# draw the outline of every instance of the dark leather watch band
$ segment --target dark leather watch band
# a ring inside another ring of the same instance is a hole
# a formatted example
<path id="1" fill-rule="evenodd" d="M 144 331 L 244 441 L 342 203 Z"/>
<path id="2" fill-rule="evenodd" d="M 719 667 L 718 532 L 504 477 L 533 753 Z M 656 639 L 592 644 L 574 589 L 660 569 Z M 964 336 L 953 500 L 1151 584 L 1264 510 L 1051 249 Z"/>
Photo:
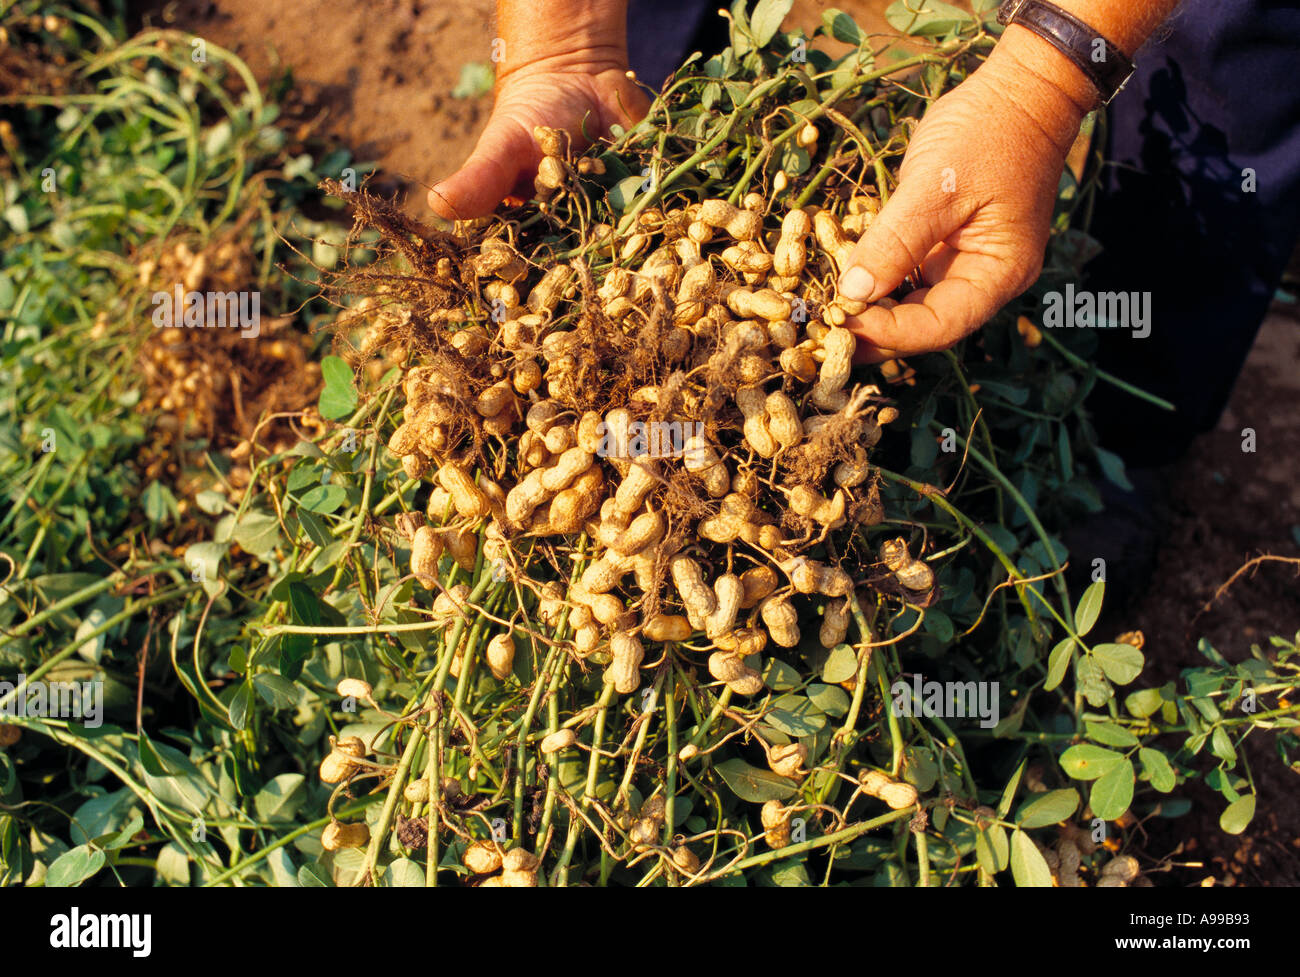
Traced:
<path id="1" fill-rule="evenodd" d="M 998 10 L 998 22 L 1005 25 L 1017 24 L 1034 32 L 1054 46 L 1084 73 L 1098 90 L 1103 105 L 1108 103 L 1125 85 L 1134 72 L 1133 62 L 1122 50 L 1072 14 L 1044 0 L 1004 0 Z"/>

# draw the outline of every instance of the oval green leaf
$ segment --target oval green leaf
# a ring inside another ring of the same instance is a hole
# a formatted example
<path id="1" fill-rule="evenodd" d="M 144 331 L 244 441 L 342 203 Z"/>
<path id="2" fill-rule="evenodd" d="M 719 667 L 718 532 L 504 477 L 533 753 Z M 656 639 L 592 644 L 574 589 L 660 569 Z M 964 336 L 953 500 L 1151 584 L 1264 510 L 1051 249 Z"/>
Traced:
<path id="1" fill-rule="evenodd" d="M 851 707 L 851 698 L 841 687 L 817 683 L 809 684 L 807 691 L 808 699 L 822 712 L 828 715 L 837 717 L 845 715 Z"/>
<path id="2" fill-rule="evenodd" d="M 822 675 L 823 681 L 829 684 L 837 684 L 848 680 L 856 676 L 858 668 L 857 656 L 850 645 L 842 644 L 832 649 L 822 669 Z"/>
<path id="3" fill-rule="evenodd" d="M 769 688 L 775 691 L 784 691 L 798 687 L 801 683 L 801 678 L 799 672 L 781 659 L 775 657 L 768 660 L 761 674 L 764 684 Z"/>
<path id="4" fill-rule="evenodd" d="M 1096 623 L 1101 611 L 1105 584 L 1103 579 L 1091 584 L 1085 591 L 1079 601 L 1075 611 L 1076 627 L 1077 633 L 1081 637 L 1089 633 Z"/>
<path id="5" fill-rule="evenodd" d="M 773 701 L 772 706 L 763 716 L 764 721 L 790 736 L 799 737 L 811 735 L 824 727 L 826 722 L 826 716 L 819 710 L 804 696 L 788 694 L 780 697 Z"/>
<path id="6" fill-rule="evenodd" d="M 1060 758 L 1060 765 L 1067 775 L 1076 780 L 1095 780 L 1106 774 L 1124 761 L 1124 757 L 1115 751 L 1087 744 L 1081 744 L 1069 747 Z"/>
<path id="7" fill-rule="evenodd" d="M 318 410 L 322 417 L 334 420 L 350 415 L 356 409 L 358 401 L 352 370 L 343 359 L 337 356 L 326 356 L 321 363 L 321 368 L 324 385 L 319 399 Z"/>
<path id="8" fill-rule="evenodd" d="M 793 0 L 759 0 L 751 15 L 750 23 L 756 45 L 762 47 L 767 46 L 775 36 L 793 5 Z"/>
<path id="9" fill-rule="evenodd" d="M 1052 887 L 1053 883 L 1051 871 L 1041 852 L 1029 837 L 1020 830 L 1016 830 L 1011 837 L 1010 867 L 1017 887 Z"/>
<path id="10" fill-rule="evenodd" d="M 1093 656 L 1100 665 L 1107 678 L 1118 685 L 1125 685 L 1135 680 L 1141 672 L 1145 662 L 1142 652 L 1132 645 L 1107 643 L 1094 646 L 1092 650 Z"/>
<path id="11" fill-rule="evenodd" d="M 1055 646 L 1049 657 L 1048 666 L 1048 675 L 1044 687 L 1044 691 L 1052 691 L 1061 684 L 1072 660 L 1072 650 L 1074 643 L 1073 638 L 1066 638 Z"/>
<path id="12" fill-rule="evenodd" d="M 106 857 L 103 851 L 82 844 L 62 854 L 49 866 L 45 881 L 46 887 L 76 887 L 96 874 L 106 861 Z"/>
<path id="13" fill-rule="evenodd" d="M 1163 697 L 1158 689 L 1144 689 L 1130 693 L 1125 699 L 1125 707 L 1132 715 L 1138 718 L 1146 718 L 1152 715 L 1160 709 L 1163 702 Z"/>
<path id="14" fill-rule="evenodd" d="M 1094 816 L 1107 820 L 1116 820 L 1128 810 L 1133 797 L 1136 775 L 1132 762 L 1125 757 L 1095 781 L 1090 794 L 1090 803 Z"/>
<path id="15" fill-rule="evenodd" d="M 1148 780 L 1155 789 L 1163 793 L 1169 793 L 1176 785 L 1176 775 L 1166 756 L 1158 750 L 1144 747 L 1139 750 L 1139 756 Z"/>
<path id="16" fill-rule="evenodd" d="M 797 786 L 794 782 L 769 771 L 760 770 L 737 758 L 733 758 L 717 765 L 715 770 L 729 788 L 741 799 L 753 803 L 762 803 L 768 800 L 782 800 L 796 793 Z"/>
<path id="17" fill-rule="evenodd" d="M 1127 729 L 1115 723 L 1097 722 L 1086 722 L 1086 736 L 1095 742 L 1110 746 L 1125 747 L 1134 747 L 1140 745 L 1137 737 Z"/>
<path id="18" fill-rule="evenodd" d="M 338 484 L 316 485 L 303 494 L 299 503 L 302 507 L 320 514 L 330 514 L 336 511 L 346 500 L 347 494 L 344 486 Z"/>
<path id="19" fill-rule="evenodd" d="M 1249 824 L 1255 812 L 1256 802 L 1256 795 L 1250 794 L 1241 797 L 1226 808 L 1221 815 L 1219 823 L 1222 830 L 1228 834 L 1237 835 L 1242 833 Z"/>
<path id="20" fill-rule="evenodd" d="M 1022 828 L 1029 829 L 1044 827 L 1062 822 L 1072 816 L 1078 808 L 1080 801 L 1080 796 L 1074 788 L 1047 791 L 1021 807 L 1016 823 Z"/>

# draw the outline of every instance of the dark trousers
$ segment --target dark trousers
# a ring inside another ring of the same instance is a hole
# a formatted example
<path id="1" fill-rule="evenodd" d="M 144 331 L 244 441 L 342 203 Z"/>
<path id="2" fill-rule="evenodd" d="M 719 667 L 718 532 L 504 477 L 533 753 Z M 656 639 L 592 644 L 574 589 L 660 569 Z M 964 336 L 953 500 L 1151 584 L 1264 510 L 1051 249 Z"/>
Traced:
<path id="1" fill-rule="evenodd" d="M 1138 55 L 1138 74 L 1110 105 L 1107 156 L 1111 163 L 1090 231 L 1107 250 L 1089 267 L 1089 288 L 1152 293 L 1151 333 L 1139 340 L 1119 329 L 1100 333 L 1099 365 L 1176 404 L 1172 415 L 1103 386 L 1090 401 L 1102 440 L 1132 465 L 1162 464 L 1178 458 L 1196 435 L 1213 427 L 1221 415 L 1300 234 L 1300 3 L 1274 0 L 1188 0 Z"/>
<path id="2" fill-rule="evenodd" d="M 1214 426 L 1223 409 L 1300 233 L 1300 2 L 1275 0 L 1184 0 L 1181 9 L 1137 55 L 1138 73 L 1110 105 L 1105 182 L 1090 230 L 1106 249 L 1090 266 L 1087 287 L 1096 291 L 1151 292 L 1151 332 L 1140 340 L 1124 329 L 1098 330 L 1100 366 L 1176 404 L 1176 413 L 1158 410 L 1103 384 L 1088 402 L 1103 441 L 1133 465 L 1163 464 L 1180 456 L 1197 434 Z M 691 0 L 633 0 L 629 21 L 632 62 L 641 78 L 655 86 L 693 49 L 709 53 L 725 44 L 725 23 L 711 12 L 716 4 Z"/>

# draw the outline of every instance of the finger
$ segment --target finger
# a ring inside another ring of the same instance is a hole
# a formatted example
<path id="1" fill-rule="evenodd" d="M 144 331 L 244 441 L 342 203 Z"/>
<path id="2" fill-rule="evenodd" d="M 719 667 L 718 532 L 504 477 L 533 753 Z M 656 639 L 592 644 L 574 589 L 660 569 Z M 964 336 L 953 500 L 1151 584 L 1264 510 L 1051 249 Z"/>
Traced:
<path id="1" fill-rule="evenodd" d="M 921 273 L 922 281 L 927 285 L 933 286 L 947 277 L 953 263 L 962 252 L 946 242 L 941 242 L 932 249 L 921 264 Z"/>
<path id="2" fill-rule="evenodd" d="M 858 364 L 874 364 L 897 358 L 903 354 L 896 350 L 878 346 L 859 334 L 853 356 L 853 363 Z M 852 321 L 845 324 L 852 329 Z"/>
<path id="3" fill-rule="evenodd" d="M 490 214 L 513 189 L 523 174 L 535 168 L 539 158 L 539 152 L 529 133 L 513 121 L 494 114 L 471 155 L 459 170 L 433 187 L 428 193 L 428 204 L 437 215 L 452 220 L 466 220 Z"/>
<path id="4" fill-rule="evenodd" d="M 951 260 L 945 277 L 933 286 L 915 291 L 902 302 L 892 307 L 876 305 L 846 322 L 847 326 L 867 344 L 867 357 L 872 349 L 892 351 L 898 355 L 909 355 L 946 349 L 989 320 L 1009 297 L 998 262 L 987 256 L 959 253 Z"/>
<path id="5" fill-rule="evenodd" d="M 918 173 L 900 183 L 898 190 L 872 222 L 856 246 L 838 282 L 839 293 L 844 297 L 862 302 L 874 302 L 892 292 L 924 259 L 935 245 L 955 229 L 964 218 L 946 209 L 948 201 L 945 194 L 943 209 L 936 209 L 934 194 L 922 188 L 927 182 Z"/>

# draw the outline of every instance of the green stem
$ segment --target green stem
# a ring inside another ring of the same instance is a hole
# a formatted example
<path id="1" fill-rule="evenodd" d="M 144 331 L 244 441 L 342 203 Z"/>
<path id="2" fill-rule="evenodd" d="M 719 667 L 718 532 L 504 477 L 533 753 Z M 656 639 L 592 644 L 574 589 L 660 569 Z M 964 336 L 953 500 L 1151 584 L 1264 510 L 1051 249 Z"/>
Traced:
<path id="1" fill-rule="evenodd" d="M 829 846 L 851 841 L 872 830 L 912 816 L 918 807 L 913 805 L 808 841 L 765 852 L 742 860 L 704 880 L 711 881 L 798 855 L 802 855 Z"/>
<path id="2" fill-rule="evenodd" d="M 1149 393 L 1095 366 L 1067 349 L 1051 334 L 1050 330 L 1044 328 L 1040 330 L 1045 342 L 1075 367 L 1095 374 L 1097 378 L 1122 390 L 1139 399 L 1171 412 L 1176 411 L 1175 405 L 1155 395 Z"/>

